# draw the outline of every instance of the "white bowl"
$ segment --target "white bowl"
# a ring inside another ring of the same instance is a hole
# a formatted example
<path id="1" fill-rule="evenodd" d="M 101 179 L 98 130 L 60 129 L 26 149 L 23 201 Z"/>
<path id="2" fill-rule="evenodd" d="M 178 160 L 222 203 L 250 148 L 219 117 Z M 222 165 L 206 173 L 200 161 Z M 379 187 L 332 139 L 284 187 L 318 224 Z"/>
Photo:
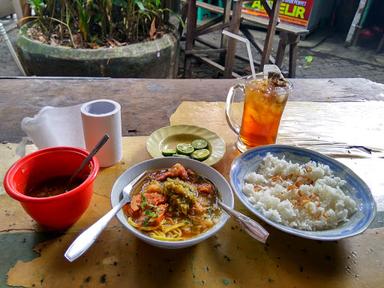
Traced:
<path id="1" fill-rule="evenodd" d="M 168 168 L 177 163 L 181 163 L 184 167 L 189 168 L 198 174 L 210 180 L 215 185 L 219 192 L 219 196 L 223 203 L 232 208 L 234 207 L 234 197 L 230 185 L 220 173 L 207 165 L 195 160 L 177 157 L 169 157 L 165 158 L 157 158 L 141 162 L 125 171 L 116 181 L 113 186 L 111 196 L 111 205 L 115 207 L 120 200 L 123 188 L 138 175 L 145 171 L 164 168 Z M 118 220 L 134 235 L 148 244 L 162 248 L 171 249 L 185 248 L 196 244 L 212 236 L 222 228 L 228 219 L 229 217 L 223 210 L 218 223 L 213 226 L 212 228 L 197 236 L 184 241 L 165 241 L 154 239 L 142 233 L 133 227 L 127 222 L 127 217 L 121 209 L 117 214 Z"/>

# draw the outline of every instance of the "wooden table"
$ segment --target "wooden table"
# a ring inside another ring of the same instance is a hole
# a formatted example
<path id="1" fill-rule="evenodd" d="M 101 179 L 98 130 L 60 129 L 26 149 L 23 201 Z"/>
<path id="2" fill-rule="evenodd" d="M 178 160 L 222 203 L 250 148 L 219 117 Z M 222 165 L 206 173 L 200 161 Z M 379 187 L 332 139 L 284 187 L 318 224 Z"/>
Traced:
<path id="1" fill-rule="evenodd" d="M 0 286 L 12 285 L 26 287 L 119 287 L 123 285 L 130 287 L 306 287 L 380 287 L 384 281 L 384 253 L 382 246 L 384 231 L 383 225 L 384 181 L 379 175 L 384 159 L 358 158 L 341 156 L 340 160 L 349 165 L 368 183 L 378 204 L 379 212 L 376 222 L 362 235 L 334 242 L 321 242 L 302 239 L 285 234 L 266 225 L 271 235 L 266 245 L 255 242 L 231 220 L 217 235 L 192 248 L 175 251 L 161 250 L 147 245 L 130 235 L 115 219 L 87 254 L 74 263 L 65 262 L 63 253 L 79 232 L 90 225 L 110 208 L 109 195 L 114 180 L 128 167 L 149 157 L 145 149 L 146 136 L 156 129 L 169 124 L 191 124 L 204 126 L 218 133 L 227 142 L 227 152 L 224 159 L 214 167 L 227 177 L 231 161 L 238 153 L 233 147 L 235 136 L 226 125 L 223 109 L 226 93 L 235 80 L 159 80 L 105 79 L 94 80 L 66 79 L 0 79 L 0 118 L 1 122 L 0 173 L 1 179 L 7 168 L 17 159 L 15 142 L 19 141 L 23 134 L 19 127 L 20 120 L 25 116 L 32 116 L 44 105 L 60 106 L 76 104 L 99 98 L 110 98 L 122 103 L 123 127 L 124 139 L 124 153 L 122 162 L 99 173 L 95 185 L 95 192 L 90 206 L 81 219 L 65 233 L 52 233 L 44 231 L 31 220 L 17 203 L 0 191 Z M 331 143 L 341 137 L 345 140 L 376 146 L 383 142 L 381 137 L 384 125 L 380 112 L 384 107 L 384 86 L 364 79 L 294 79 L 295 90 L 287 105 L 282 121 L 278 139 L 279 143 L 310 145 L 307 138 Z M 249 212 L 237 201 L 235 206 L 244 213 Z M 306 131 L 312 131 L 316 137 L 310 137 Z"/>
<path id="2" fill-rule="evenodd" d="M 41 108 L 47 105 L 52 106 L 67 106 L 85 102 L 92 99 L 109 98 L 122 103 L 123 136 L 135 135 L 148 135 L 157 128 L 169 125 L 169 118 L 182 101 L 225 101 L 229 87 L 235 83 L 236 79 L 179 79 L 175 80 L 169 79 L 146 80 L 142 79 L 87 79 L 79 80 L 68 78 L 26 78 L 12 79 L 0 78 L 0 108 L 1 130 L 0 136 L 2 141 L 16 142 L 20 141 L 23 134 L 20 127 L 20 123 L 23 117 L 35 115 Z M 383 84 L 376 83 L 362 78 L 341 78 L 339 79 L 292 79 L 294 90 L 290 100 L 297 101 L 305 101 L 328 102 L 383 101 Z"/>

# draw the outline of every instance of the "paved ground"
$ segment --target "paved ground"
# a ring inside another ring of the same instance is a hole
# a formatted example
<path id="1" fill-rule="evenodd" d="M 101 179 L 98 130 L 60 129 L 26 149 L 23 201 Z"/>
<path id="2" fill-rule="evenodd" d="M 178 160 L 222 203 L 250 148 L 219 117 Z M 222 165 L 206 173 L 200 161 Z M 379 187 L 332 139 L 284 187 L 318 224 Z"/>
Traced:
<path id="1" fill-rule="evenodd" d="M 5 42 L 2 36 L 0 36 L 0 76 L 17 76 L 22 75 L 19 70 L 11 55 Z M 6 30 L 6 31 L 10 31 L 7 34 L 11 41 L 14 41 L 16 37 L 17 33 L 17 31 L 16 26 L 14 21 L 4 20 L 1 21 L 1 22 Z"/>
<path id="2" fill-rule="evenodd" d="M 384 83 L 384 51 L 378 54 L 372 47 L 362 46 L 348 47 L 344 47 L 344 38 L 340 35 L 319 31 L 300 42 L 296 78 L 324 78 L 333 77 L 337 78 L 350 77 L 363 77 L 379 83 Z M 216 71 L 206 64 L 195 63 L 192 78 L 211 78 L 220 77 Z M 250 74 L 250 69 L 249 64 L 237 59 L 235 69 L 240 74 Z M 220 33 L 208 35 L 205 40 L 214 43 L 219 43 Z M 244 44 L 240 43 L 237 48 L 237 55 L 246 56 L 246 49 Z M 253 36 L 261 41 L 265 38 L 265 33 L 261 31 L 254 31 Z M 288 55 L 286 55 L 283 65 L 283 71 L 288 69 Z M 278 36 L 274 37 L 273 54 L 277 50 Z M 261 57 L 254 48 L 252 52 L 256 60 Z M 183 73 L 182 66 L 183 60 L 181 58 L 180 73 Z M 307 61 L 312 57 L 312 61 Z M 287 48 L 286 54 L 289 52 Z"/>
<path id="3" fill-rule="evenodd" d="M 353 77 L 363 77 L 379 83 L 384 83 L 384 50 L 378 55 L 373 48 L 366 45 L 362 45 L 348 48 L 344 47 L 344 40 L 342 36 L 330 33 L 326 31 L 319 31 L 311 35 L 300 43 L 297 71 L 297 78 L 304 78 Z M 21 75 L 4 41 L 0 37 L 0 76 L 17 76 Z M 216 78 L 221 76 L 209 66 L 199 63 L 194 63 L 192 78 Z M 5 20 L 3 18 L 2 22 L 8 32 L 9 37 L 13 42 L 17 35 L 17 31 L 15 21 Z M 241 74 L 250 74 L 250 68 L 248 63 L 237 60 L 235 70 Z M 220 33 L 214 33 L 206 36 L 206 40 L 215 43 L 219 43 Z M 236 52 L 240 55 L 246 56 L 246 52 L 245 45 L 240 43 Z M 264 32 L 260 31 L 253 31 L 255 38 L 262 40 L 265 36 Z M 179 75 L 182 75 L 183 69 L 183 54 L 181 54 L 180 65 Z M 276 51 L 278 38 L 277 35 L 274 40 L 274 51 Z M 285 59 L 283 70 L 286 70 L 288 59 Z M 256 51 L 252 51 L 255 58 L 259 57 Z M 307 56 L 312 56 L 312 61 L 308 61 L 311 57 Z"/>

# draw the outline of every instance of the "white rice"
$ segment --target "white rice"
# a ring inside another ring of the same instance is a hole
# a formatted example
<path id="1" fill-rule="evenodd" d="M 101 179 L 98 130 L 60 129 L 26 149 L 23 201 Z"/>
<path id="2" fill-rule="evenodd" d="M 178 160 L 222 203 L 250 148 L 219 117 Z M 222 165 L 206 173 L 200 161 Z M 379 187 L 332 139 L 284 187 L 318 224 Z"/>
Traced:
<path id="1" fill-rule="evenodd" d="M 255 208 L 271 220 L 292 227 L 304 230 L 322 230 L 334 228 L 343 222 L 348 221 L 350 216 L 357 210 L 357 204 L 351 197 L 346 195 L 342 189 L 346 182 L 333 174 L 329 166 L 311 161 L 302 165 L 274 157 L 269 152 L 263 160 L 257 171 L 249 173 L 245 177 L 245 182 L 243 188 L 243 192 Z"/>

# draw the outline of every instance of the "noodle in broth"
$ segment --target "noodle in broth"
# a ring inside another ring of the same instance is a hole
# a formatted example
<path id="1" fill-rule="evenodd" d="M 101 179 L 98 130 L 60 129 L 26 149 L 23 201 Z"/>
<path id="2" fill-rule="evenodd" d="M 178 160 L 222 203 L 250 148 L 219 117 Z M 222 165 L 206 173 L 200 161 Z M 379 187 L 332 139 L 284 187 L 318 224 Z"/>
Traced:
<path id="1" fill-rule="evenodd" d="M 129 224 L 152 238 L 165 241 L 181 241 L 198 235 L 206 231 L 218 222 L 221 213 L 216 200 L 218 196 L 216 188 L 212 183 L 178 163 L 168 169 L 162 169 L 149 172 L 133 192 L 132 199 L 130 203 L 124 206 L 124 211 L 128 219 Z"/>

